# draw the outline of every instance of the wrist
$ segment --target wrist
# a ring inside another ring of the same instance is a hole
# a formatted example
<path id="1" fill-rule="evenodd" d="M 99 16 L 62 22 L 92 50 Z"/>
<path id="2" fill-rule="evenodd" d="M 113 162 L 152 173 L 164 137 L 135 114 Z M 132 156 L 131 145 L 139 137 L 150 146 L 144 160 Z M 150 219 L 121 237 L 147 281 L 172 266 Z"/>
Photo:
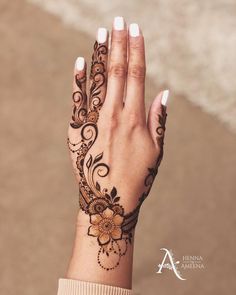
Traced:
<path id="1" fill-rule="evenodd" d="M 109 242 L 103 245 L 99 244 L 99 236 L 91 236 L 88 234 L 90 226 L 92 226 L 90 220 L 90 216 L 83 211 L 79 210 L 76 223 L 76 236 L 72 255 L 66 277 L 71 279 L 94 282 L 126 288 L 131 288 L 132 273 L 134 229 L 132 232 L 132 237 L 130 241 L 126 238 L 117 240 L 113 240 L 111 236 Z M 104 275 L 109 271 L 109 276 Z"/>
<path id="2" fill-rule="evenodd" d="M 91 214 L 93 215 L 86 214 L 83 210 L 79 209 L 77 216 L 76 223 L 76 232 L 81 238 L 81 232 L 85 236 L 93 238 L 95 237 L 97 238 L 98 246 L 105 246 L 113 241 L 117 241 L 124 240 L 130 243 L 129 244 L 133 243 L 135 230 L 135 227 L 128 232 L 122 228 L 126 228 L 125 224 L 127 223 L 123 216 L 116 212 L 111 209 L 101 212 L 101 214 Z M 102 234 L 103 236 L 107 233 L 109 236 L 106 240 L 99 238 Z"/>

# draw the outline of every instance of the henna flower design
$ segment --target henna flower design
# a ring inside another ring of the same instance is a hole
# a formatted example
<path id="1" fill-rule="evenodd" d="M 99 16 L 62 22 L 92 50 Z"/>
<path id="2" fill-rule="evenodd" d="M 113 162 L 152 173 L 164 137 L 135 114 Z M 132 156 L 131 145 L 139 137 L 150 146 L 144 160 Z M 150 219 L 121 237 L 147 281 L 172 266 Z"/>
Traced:
<path id="1" fill-rule="evenodd" d="M 103 198 L 95 198 L 97 199 L 93 199 L 88 206 L 88 210 L 89 214 L 99 214 L 103 212 L 109 205 L 109 203 Z"/>
<path id="2" fill-rule="evenodd" d="M 120 205 L 118 204 L 114 204 L 116 205 L 113 205 L 112 209 L 116 215 L 117 214 L 118 214 L 123 216 L 124 212 L 124 208 Z"/>
<path id="3" fill-rule="evenodd" d="M 103 245 L 107 244 L 112 240 L 118 240 L 122 238 L 122 232 L 121 227 L 124 217 L 120 215 L 115 213 L 112 209 L 108 208 L 107 208 L 100 214 L 95 214 L 90 216 L 90 221 L 91 225 L 88 230 L 88 235 L 92 236 L 97 237 L 99 245 Z"/>
<path id="4" fill-rule="evenodd" d="M 97 111 L 90 111 L 87 115 L 87 122 L 91 122 L 96 123 L 98 119 L 99 115 Z"/>
<path id="5" fill-rule="evenodd" d="M 102 62 L 94 62 L 94 63 L 91 70 L 91 75 L 93 78 L 96 74 L 101 73 L 101 74 L 105 72 L 105 70 L 104 63 Z"/>

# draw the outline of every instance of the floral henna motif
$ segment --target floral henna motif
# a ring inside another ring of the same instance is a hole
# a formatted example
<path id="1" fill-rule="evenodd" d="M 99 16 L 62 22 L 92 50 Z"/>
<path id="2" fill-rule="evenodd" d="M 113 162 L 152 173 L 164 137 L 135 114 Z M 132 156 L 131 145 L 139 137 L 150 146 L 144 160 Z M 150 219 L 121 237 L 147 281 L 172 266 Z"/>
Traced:
<path id="1" fill-rule="evenodd" d="M 104 210 L 99 214 L 94 214 L 90 215 L 90 221 L 91 225 L 88 230 L 88 235 L 93 236 L 98 238 L 98 242 L 100 246 L 107 244 L 112 240 L 120 240 L 122 236 L 122 231 L 121 226 L 124 219 L 124 217 L 118 214 L 117 214 L 111 209 L 107 207 L 105 210 Z"/>
<path id="2" fill-rule="evenodd" d="M 166 110 L 163 105 L 161 115 L 159 115 L 159 126 L 156 131 L 157 133 L 157 142 L 160 148 L 160 153 L 154 168 L 148 168 L 148 174 L 145 179 L 144 184 L 146 188 L 145 192 L 141 195 L 137 206 L 132 212 L 126 213 L 123 207 L 119 203 L 120 197 L 115 186 L 110 191 L 106 188 L 102 188 L 97 179 L 105 177 L 109 174 L 110 169 L 108 165 L 102 162 L 103 158 L 103 152 L 94 157 L 88 152 L 96 140 L 98 135 L 97 122 L 99 115 L 99 111 L 103 102 L 101 98 L 101 87 L 106 83 L 105 66 L 104 58 L 107 53 L 107 47 L 96 42 L 94 46 L 94 52 L 92 62 L 90 78 L 91 79 L 90 100 L 90 108 L 88 112 L 84 109 L 81 106 L 86 98 L 82 91 L 81 83 L 84 82 L 75 77 L 79 90 L 73 94 L 74 105 L 71 127 L 76 129 L 80 128 L 80 136 L 81 140 L 76 143 L 72 143 L 68 138 L 68 145 L 72 154 L 76 154 L 76 165 L 80 179 L 79 183 L 80 193 L 79 203 L 81 208 L 90 218 L 90 225 L 88 229 L 88 236 L 96 237 L 99 247 L 97 261 L 100 266 L 107 271 L 112 270 L 118 266 L 122 257 L 126 254 L 128 248 L 128 244 L 132 243 L 133 231 L 137 223 L 140 208 L 143 202 L 149 193 L 163 156 L 163 150 L 166 116 Z"/>

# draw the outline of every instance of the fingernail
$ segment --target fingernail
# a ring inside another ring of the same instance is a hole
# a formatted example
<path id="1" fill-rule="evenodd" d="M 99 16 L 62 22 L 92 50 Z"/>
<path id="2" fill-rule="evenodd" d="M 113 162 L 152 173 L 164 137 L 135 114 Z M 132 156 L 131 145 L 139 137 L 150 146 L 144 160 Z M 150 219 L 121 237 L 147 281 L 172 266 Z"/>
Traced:
<path id="1" fill-rule="evenodd" d="M 124 18 L 119 16 L 118 16 L 114 18 L 114 29 L 117 30 L 124 30 Z"/>
<path id="2" fill-rule="evenodd" d="M 97 34 L 97 39 L 98 43 L 105 43 L 107 39 L 107 32 L 106 28 L 99 28 Z"/>
<path id="3" fill-rule="evenodd" d="M 138 37 L 140 34 L 140 32 L 138 24 L 134 23 L 130 24 L 129 28 L 130 36 L 133 37 Z"/>
<path id="4" fill-rule="evenodd" d="M 165 106 L 167 105 L 167 103 L 169 95 L 169 90 L 164 90 L 162 94 L 161 104 Z"/>
<path id="5" fill-rule="evenodd" d="M 83 70 L 85 65 L 85 61 L 83 57 L 78 57 L 76 61 L 76 68 L 78 71 L 82 71 Z"/>

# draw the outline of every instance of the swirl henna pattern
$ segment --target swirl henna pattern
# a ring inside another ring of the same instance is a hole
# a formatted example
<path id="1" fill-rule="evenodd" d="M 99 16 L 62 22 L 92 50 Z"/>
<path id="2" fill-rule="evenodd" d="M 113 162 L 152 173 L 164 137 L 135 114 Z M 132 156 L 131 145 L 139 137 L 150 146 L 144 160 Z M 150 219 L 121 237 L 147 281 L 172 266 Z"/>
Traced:
<path id="1" fill-rule="evenodd" d="M 71 142 L 68 138 L 68 145 L 71 153 L 76 156 L 76 168 L 80 177 L 79 184 L 80 195 L 79 202 L 81 209 L 90 217 L 90 225 L 87 232 L 89 236 L 96 237 L 99 247 L 97 261 L 100 267 L 108 271 L 112 270 L 118 266 L 122 257 L 126 254 L 129 243 L 132 244 L 133 231 L 137 223 L 140 208 L 143 202 L 149 193 L 163 156 L 163 149 L 165 128 L 166 116 L 166 108 L 162 105 L 162 111 L 159 117 L 159 126 L 156 131 L 157 133 L 157 143 L 160 148 L 160 153 L 154 168 L 148 168 L 148 173 L 144 181 L 146 189 L 140 197 L 137 206 L 133 211 L 126 213 L 123 207 L 119 204 L 120 198 L 116 186 L 110 190 L 102 187 L 97 179 L 106 177 L 109 174 L 110 168 L 106 163 L 103 163 L 103 152 L 93 156 L 88 152 L 97 139 L 98 133 L 97 123 L 99 116 L 99 111 L 103 102 L 100 97 L 101 87 L 106 81 L 104 60 L 103 59 L 108 52 L 107 47 L 96 42 L 94 46 L 94 52 L 92 60 L 90 79 L 91 79 L 90 100 L 90 107 L 88 112 L 84 109 L 80 107 L 86 99 L 86 95 L 82 93 L 81 82 L 76 75 L 75 78 L 79 90 L 73 94 L 73 98 L 74 104 L 71 127 L 76 129 L 80 128 L 80 141 L 76 143 Z"/>
<path id="2" fill-rule="evenodd" d="M 94 47 L 94 52 L 92 58 L 91 70 L 90 75 L 91 84 L 90 91 L 90 107 L 91 111 L 99 111 L 103 103 L 101 99 L 101 92 L 102 87 L 106 82 L 106 75 L 105 57 L 106 57 L 108 53 L 108 49 L 106 45 L 100 44 L 97 42 L 95 42 Z"/>
<path id="3" fill-rule="evenodd" d="M 77 75 L 75 77 L 75 82 L 78 87 L 79 90 L 73 93 L 72 97 L 74 105 L 73 108 L 72 119 L 72 123 L 70 123 L 71 127 L 76 129 L 81 127 L 83 124 L 85 120 L 87 114 L 87 110 L 83 107 L 86 105 L 87 101 L 87 97 L 86 92 L 83 92 L 82 89 L 82 84 L 86 82 L 86 76 L 85 76 L 81 78 Z"/>

